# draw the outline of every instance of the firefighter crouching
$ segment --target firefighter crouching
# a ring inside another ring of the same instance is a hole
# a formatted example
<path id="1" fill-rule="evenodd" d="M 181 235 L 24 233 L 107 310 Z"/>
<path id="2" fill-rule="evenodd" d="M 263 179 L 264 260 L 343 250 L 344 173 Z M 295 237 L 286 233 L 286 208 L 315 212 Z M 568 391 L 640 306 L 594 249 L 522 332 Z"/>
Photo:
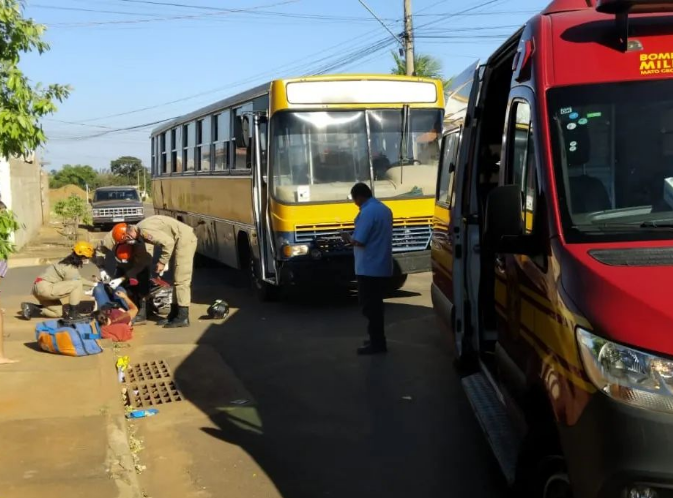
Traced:
<path id="1" fill-rule="evenodd" d="M 134 320 L 134 324 L 146 323 L 148 311 L 151 271 L 151 266 L 153 258 L 152 252 L 144 243 L 139 243 L 128 246 L 122 244 L 127 232 L 127 224 L 121 223 L 114 226 L 111 232 L 107 233 L 96 249 L 96 258 L 95 263 L 101 271 L 101 277 L 107 277 L 104 269 L 106 253 L 112 253 L 115 257 L 117 263 L 114 278 L 115 287 L 128 280 L 135 278 L 138 282 L 137 288 L 133 289 L 132 296 L 138 308 L 138 313 Z"/>
<path id="2" fill-rule="evenodd" d="M 114 228 L 121 227 L 115 234 L 115 241 L 141 245 L 148 243 L 161 248 L 161 255 L 155 269 L 157 274 L 161 274 L 171 260 L 174 278 L 174 295 L 171 310 L 166 320 L 158 323 L 166 328 L 189 327 L 189 308 L 191 301 L 191 283 L 193 271 L 193 265 L 197 244 L 197 239 L 192 228 L 187 225 L 167 216 L 155 215 L 146 218 L 136 225 L 129 225 L 121 224 Z"/>
<path id="3" fill-rule="evenodd" d="M 80 318 L 79 309 L 86 287 L 90 289 L 96 286 L 96 282 L 82 278 L 79 270 L 94 256 L 94 246 L 88 242 L 80 241 L 75 244 L 71 254 L 58 263 L 52 265 L 39 277 L 35 281 L 33 287 L 33 294 L 40 304 L 36 305 L 32 303 L 21 303 L 21 313 L 24 319 L 29 319 L 34 316 L 40 316 L 50 318 L 57 318 L 76 319 Z M 62 304 L 62 300 L 68 298 L 68 304 Z"/>

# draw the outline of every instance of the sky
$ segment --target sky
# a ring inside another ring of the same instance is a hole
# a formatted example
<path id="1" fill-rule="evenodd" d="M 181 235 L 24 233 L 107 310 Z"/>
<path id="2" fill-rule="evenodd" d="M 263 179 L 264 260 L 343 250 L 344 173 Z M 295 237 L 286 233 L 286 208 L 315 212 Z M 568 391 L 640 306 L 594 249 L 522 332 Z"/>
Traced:
<path id="1" fill-rule="evenodd" d="M 401 33 L 403 24 L 403 0 L 363 0 L 392 33 L 388 32 L 357 0 L 27 0 L 25 15 L 48 27 L 45 37 L 52 49 L 43 55 L 27 54 L 20 65 L 32 82 L 70 84 L 72 95 L 60 105 L 57 113 L 42 122 L 49 141 L 41 154 L 46 170 L 58 169 L 65 164 L 88 164 L 97 169 L 109 169 L 110 161 L 125 155 L 140 157 L 149 166 L 151 124 L 176 117 L 273 79 L 323 73 L 389 73 L 393 65 L 391 51 L 401 48 L 392 35 Z M 475 60 L 485 58 L 523 24 L 548 4 L 550 0 L 412 0 L 412 6 L 416 54 L 430 54 L 441 61 L 445 78 L 461 72 Z"/>

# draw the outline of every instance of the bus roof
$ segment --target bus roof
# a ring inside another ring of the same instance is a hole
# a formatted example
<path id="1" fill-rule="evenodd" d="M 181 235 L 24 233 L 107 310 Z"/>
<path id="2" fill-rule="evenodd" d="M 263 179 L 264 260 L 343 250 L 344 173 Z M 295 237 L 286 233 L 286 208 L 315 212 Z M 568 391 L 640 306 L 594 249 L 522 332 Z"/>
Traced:
<path id="1" fill-rule="evenodd" d="M 268 93 L 271 85 L 271 81 L 238 94 L 226 98 L 209 105 L 196 110 L 192 112 L 173 119 L 153 129 L 151 133 L 153 135 L 157 134 L 172 128 L 182 123 L 204 116 L 221 109 L 225 109 L 234 106 L 239 103 L 245 102 Z"/>
<path id="2" fill-rule="evenodd" d="M 278 85 L 285 87 L 288 83 L 307 82 L 328 82 L 333 81 L 366 80 L 412 82 L 431 82 L 441 88 L 441 84 L 438 80 L 413 76 L 406 76 L 386 74 L 341 74 L 339 75 L 330 75 L 310 76 L 280 79 L 272 81 L 219 101 L 164 123 L 152 130 L 152 135 L 156 135 L 183 123 L 208 115 L 223 109 L 233 107 L 269 93 L 271 88 Z M 438 91 L 437 100 L 443 104 L 443 95 Z"/>

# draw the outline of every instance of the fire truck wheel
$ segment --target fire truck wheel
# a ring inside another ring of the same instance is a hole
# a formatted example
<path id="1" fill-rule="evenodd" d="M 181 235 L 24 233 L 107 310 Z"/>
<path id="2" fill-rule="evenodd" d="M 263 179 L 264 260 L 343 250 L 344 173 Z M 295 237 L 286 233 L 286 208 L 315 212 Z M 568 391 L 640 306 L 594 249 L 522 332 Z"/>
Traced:
<path id="1" fill-rule="evenodd" d="M 524 448 L 514 489 L 517 496 L 526 496 L 532 498 L 573 498 L 572 490 L 565 462 L 563 456 L 556 454 L 556 451 L 544 451 L 541 445 L 534 448 Z"/>
<path id="2" fill-rule="evenodd" d="M 547 477 L 543 488 L 541 498 L 572 498 L 572 491 L 569 478 L 565 469 L 560 469 Z"/>

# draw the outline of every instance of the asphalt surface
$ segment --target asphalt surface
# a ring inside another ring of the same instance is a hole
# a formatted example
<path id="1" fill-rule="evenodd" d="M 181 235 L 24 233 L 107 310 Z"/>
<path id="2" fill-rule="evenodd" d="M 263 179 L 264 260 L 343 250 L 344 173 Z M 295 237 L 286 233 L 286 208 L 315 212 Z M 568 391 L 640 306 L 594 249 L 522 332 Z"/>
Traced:
<path id="1" fill-rule="evenodd" d="M 236 310 L 224 324 L 193 320 L 192 328 L 155 336 L 207 346 L 216 350 L 254 400 L 261 431 L 250 431 L 227 412 L 214 412 L 207 402 L 183 389 L 186 398 L 208 416 L 213 426 L 203 430 L 217 444 L 212 455 L 199 455 L 199 479 L 212 490 L 218 483 L 218 468 L 206 469 L 208 460 L 218 461 L 215 453 L 233 445 L 244 450 L 272 482 L 279 496 L 287 498 L 345 497 L 432 498 L 443 496 L 479 498 L 504 496 L 503 480 L 461 388 L 436 324 L 429 296 L 430 277 L 426 274 L 412 276 L 403 290 L 387 300 L 386 317 L 390 352 L 385 356 L 359 358 L 354 352 L 364 338 L 365 323 L 353 294 L 345 290 L 330 292 L 323 290 L 293 293 L 278 303 L 258 303 L 238 272 L 218 267 L 197 268 L 194 284 L 194 300 L 200 308 L 218 297 L 226 299 Z M 0 284 L 4 297 L 25 295 L 40 268 L 24 268 L 11 271 Z"/>

